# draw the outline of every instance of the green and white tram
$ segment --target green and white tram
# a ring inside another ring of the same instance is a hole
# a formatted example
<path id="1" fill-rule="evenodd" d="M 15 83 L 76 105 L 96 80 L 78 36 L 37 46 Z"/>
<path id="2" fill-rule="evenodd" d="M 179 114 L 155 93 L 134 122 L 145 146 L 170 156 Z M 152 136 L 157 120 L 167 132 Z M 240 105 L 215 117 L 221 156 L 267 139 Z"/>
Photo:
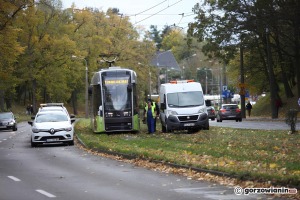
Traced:
<path id="1" fill-rule="evenodd" d="M 107 69 L 102 69 L 94 74 L 91 83 L 91 87 L 90 89 L 92 93 L 91 106 L 92 104 L 92 123 L 93 131 L 97 133 L 112 132 L 120 132 L 129 131 L 134 132 L 139 131 L 140 127 L 139 120 L 138 104 L 136 87 L 137 77 L 135 71 L 129 69 L 125 69 L 118 67 L 110 67 Z"/>

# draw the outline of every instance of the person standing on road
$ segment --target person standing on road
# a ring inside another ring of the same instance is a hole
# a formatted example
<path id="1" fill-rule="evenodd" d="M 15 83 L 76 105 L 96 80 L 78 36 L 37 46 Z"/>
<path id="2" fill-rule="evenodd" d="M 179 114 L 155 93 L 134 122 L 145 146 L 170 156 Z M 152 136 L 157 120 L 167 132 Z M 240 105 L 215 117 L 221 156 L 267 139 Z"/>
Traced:
<path id="1" fill-rule="evenodd" d="M 26 108 L 26 113 L 27 115 L 31 115 L 31 107 L 28 103 L 28 106 Z"/>
<path id="2" fill-rule="evenodd" d="M 248 103 L 246 105 L 246 109 L 248 113 L 249 118 L 250 117 L 252 108 L 252 106 L 249 100 Z"/>

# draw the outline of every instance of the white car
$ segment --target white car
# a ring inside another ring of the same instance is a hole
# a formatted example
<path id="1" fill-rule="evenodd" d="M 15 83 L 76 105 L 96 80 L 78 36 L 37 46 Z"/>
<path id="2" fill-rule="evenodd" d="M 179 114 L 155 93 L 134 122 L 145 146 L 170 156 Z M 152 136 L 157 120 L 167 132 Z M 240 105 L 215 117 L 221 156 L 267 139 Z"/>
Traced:
<path id="1" fill-rule="evenodd" d="M 40 104 L 40 108 L 39 108 L 38 112 L 53 111 L 62 111 L 66 112 L 67 115 L 70 116 L 67 110 L 64 106 L 63 103 L 46 103 L 44 104 Z"/>
<path id="2" fill-rule="evenodd" d="M 74 145 L 74 129 L 72 125 L 72 124 L 75 120 L 75 118 L 70 118 L 65 112 L 61 111 L 47 111 L 43 112 L 38 112 L 33 121 L 28 122 L 32 127 L 31 142 L 31 146 L 34 147 L 38 145 L 38 144 L 51 143 L 65 143 L 70 145 Z"/>

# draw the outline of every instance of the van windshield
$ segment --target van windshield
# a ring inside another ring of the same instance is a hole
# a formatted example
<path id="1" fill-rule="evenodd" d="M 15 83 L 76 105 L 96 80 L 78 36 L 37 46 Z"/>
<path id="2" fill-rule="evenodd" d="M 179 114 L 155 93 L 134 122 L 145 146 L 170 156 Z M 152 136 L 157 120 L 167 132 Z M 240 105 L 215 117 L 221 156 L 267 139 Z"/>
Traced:
<path id="1" fill-rule="evenodd" d="M 201 91 L 189 91 L 191 92 L 187 92 L 171 93 L 167 94 L 167 103 L 169 107 L 188 107 L 199 106 L 204 105 L 204 101 L 203 94 Z"/>

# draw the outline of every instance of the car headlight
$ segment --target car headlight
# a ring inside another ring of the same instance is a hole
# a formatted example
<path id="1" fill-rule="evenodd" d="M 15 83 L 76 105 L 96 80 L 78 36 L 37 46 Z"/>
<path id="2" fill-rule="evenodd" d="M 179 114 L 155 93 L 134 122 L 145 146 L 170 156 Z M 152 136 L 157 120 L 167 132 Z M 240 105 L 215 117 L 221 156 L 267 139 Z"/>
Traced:
<path id="1" fill-rule="evenodd" d="M 65 128 L 65 131 L 69 131 L 67 132 L 72 131 L 72 127 L 69 127 Z"/>
<path id="2" fill-rule="evenodd" d="M 168 113 L 170 115 L 177 115 L 179 114 L 175 111 L 169 110 Z"/>
<path id="3" fill-rule="evenodd" d="M 14 122 L 12 121 L 8 123 L 10 124 L 8 125 L 14 125 Z"/>
<path id="4" fill-rule="evenodd" d="M 32 128 L 32 132 L 34 133 L 38 133 L 39 131 L 40 130 L 36 128 Z"/>

